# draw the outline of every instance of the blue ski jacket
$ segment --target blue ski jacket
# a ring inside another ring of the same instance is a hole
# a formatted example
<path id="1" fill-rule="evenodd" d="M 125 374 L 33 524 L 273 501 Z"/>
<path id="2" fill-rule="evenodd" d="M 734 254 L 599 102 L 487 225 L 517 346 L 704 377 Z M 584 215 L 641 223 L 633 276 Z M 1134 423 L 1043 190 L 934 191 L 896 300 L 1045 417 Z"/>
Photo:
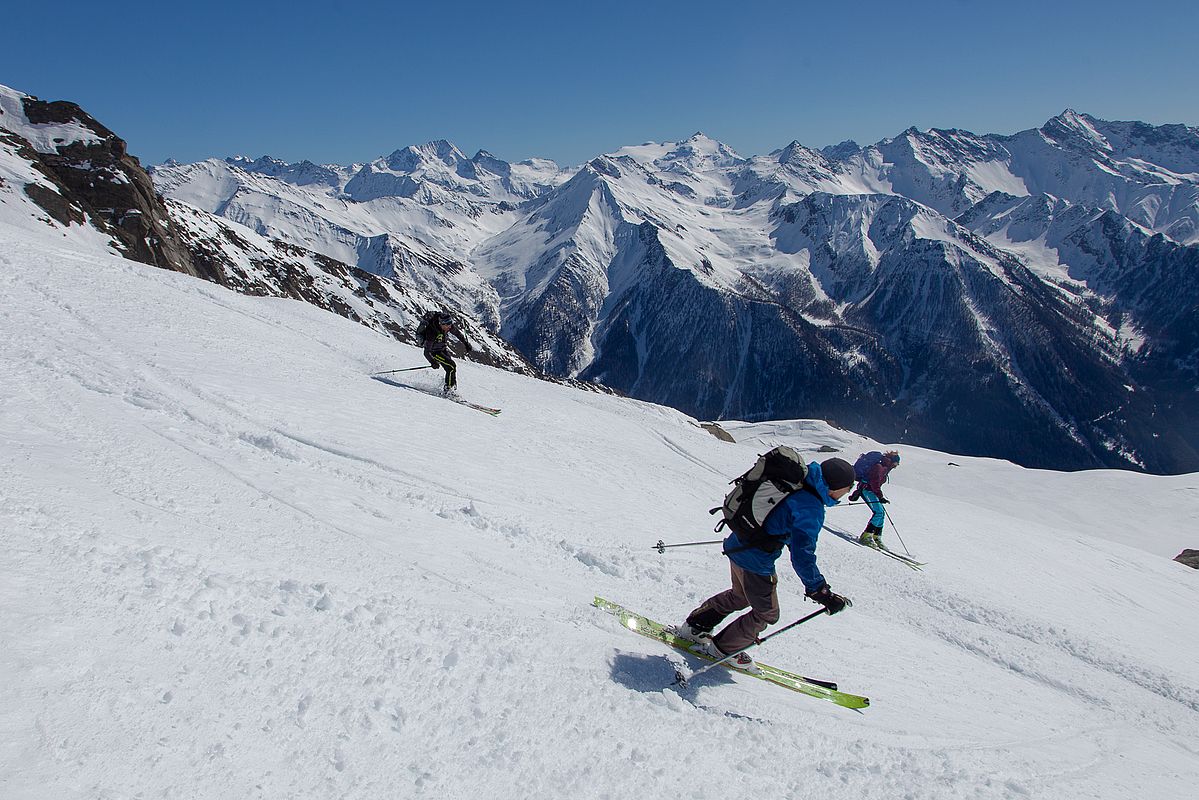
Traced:
<path id="1" fill-rule="evenodd" d="M 827 584 L 817 565 L 815 552 L 818 538 L 825 519 L 825 508 L 837 505 L 837 501 L 832 499 L 818 462 L 810 462 L 807 482 L 817 494 L 804 490 L 793 493 L 767 517 L 764 529 L 767 534 L 784 541 L 789 548 L 792 566 L 809 593 L 817 590 Z M 781 554 L 781 550 L 774 553 L 751 547 L 744 549 L 736 534 L 732 533 L 724 542 L 723 547 L 726 555 L 738 566 L 749 572 L 767 576 L 775 574 L 775 562 Z"/>

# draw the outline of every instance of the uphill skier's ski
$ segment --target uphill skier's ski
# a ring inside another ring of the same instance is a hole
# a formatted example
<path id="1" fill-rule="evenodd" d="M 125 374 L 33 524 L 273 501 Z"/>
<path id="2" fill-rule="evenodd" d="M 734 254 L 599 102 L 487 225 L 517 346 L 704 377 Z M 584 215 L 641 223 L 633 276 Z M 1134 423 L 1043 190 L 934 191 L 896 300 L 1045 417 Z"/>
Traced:
<path id="1" fill-rule="evenodd" d="M 447 399 L 449 399 L 461 405 L 489 414 L 492 416 L 497 416 L 501 413 L 502 409 L 488 407 L 470 402 L 450 395 Z"/>
<path id="2" fill-rule="evenodd" d="M 447 393 L 443 390 L 432 389 L 408 384 L 376 374 L 371 377 L 375 380 L 399 388 L 407 389 L 431 396 L 446 399 L 456 403 L 488 414 L 492 416 L 497 416 L 501 413 L 502 409 L 489 407 L 474 403 L 463 399 L 452 393 Z"/>

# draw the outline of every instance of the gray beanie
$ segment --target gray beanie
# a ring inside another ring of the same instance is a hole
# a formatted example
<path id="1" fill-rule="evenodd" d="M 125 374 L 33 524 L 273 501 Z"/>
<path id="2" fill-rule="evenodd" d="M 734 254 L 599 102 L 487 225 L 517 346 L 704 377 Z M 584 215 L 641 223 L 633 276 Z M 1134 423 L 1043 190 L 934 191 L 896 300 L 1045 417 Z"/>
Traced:
<path id="1" fill-rule="evenodd" d="M 827 459 L 820 464 L 823 477 L 830 491 L 851 487 L 856 479 L 853 467 L 846 460 L 836 457 Z"/>

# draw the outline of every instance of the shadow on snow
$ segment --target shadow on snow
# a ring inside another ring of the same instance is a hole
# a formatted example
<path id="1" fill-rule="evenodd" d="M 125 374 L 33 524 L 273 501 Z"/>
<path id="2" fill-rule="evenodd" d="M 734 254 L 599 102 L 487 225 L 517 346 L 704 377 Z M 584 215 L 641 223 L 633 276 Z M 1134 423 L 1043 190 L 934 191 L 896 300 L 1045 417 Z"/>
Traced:
<path id="1" fill-rule="evenodd" d="M 665 689 L 673 690 L 684 700 L 698 709 L 718 713 L 731 718 L 760 722 L 765 721 L 699 703 L 697 698 L 699 689 L 735 683 L 734 676 L 725 669 L 711 670 L 683 685 L 674 683 L 680 664 L 664 655 L 650 655 L 617 651 L 611 662 L 611 674 L 614 682 L 639 693 L 657 693 Z M 700 666 L 708 662 L 697 660 Z M 689 663 L 688 668 L 699 668 Z"/>

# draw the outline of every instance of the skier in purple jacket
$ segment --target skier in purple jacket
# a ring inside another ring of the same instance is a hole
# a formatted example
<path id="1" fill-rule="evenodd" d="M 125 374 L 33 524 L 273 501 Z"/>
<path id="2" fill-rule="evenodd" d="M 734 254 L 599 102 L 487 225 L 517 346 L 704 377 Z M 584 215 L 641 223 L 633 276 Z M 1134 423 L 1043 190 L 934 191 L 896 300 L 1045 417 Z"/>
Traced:
<path id="1" fill-rule="evenodd" d="M 863 544 L 872 547 L 880 548 L 884 546 L 881 539 L 886 514 L 883 505 L 889 502 L 883 495 L 882 486 L 887 480 L 889 474 L 900 462 L 900 454 L 896 451 L 886 451 L 878 461 L 862 470 L 855 469 L 859 479 L 858 488 L 850 498 L 851 502 L 860 498 L 864 500 L 873 512 L 872 518 L 858 540 Z M 858 461 L 866 458 L 871 454 L 863 454 Z M 875 458 L 878 453 L 874 451 Z"/>

